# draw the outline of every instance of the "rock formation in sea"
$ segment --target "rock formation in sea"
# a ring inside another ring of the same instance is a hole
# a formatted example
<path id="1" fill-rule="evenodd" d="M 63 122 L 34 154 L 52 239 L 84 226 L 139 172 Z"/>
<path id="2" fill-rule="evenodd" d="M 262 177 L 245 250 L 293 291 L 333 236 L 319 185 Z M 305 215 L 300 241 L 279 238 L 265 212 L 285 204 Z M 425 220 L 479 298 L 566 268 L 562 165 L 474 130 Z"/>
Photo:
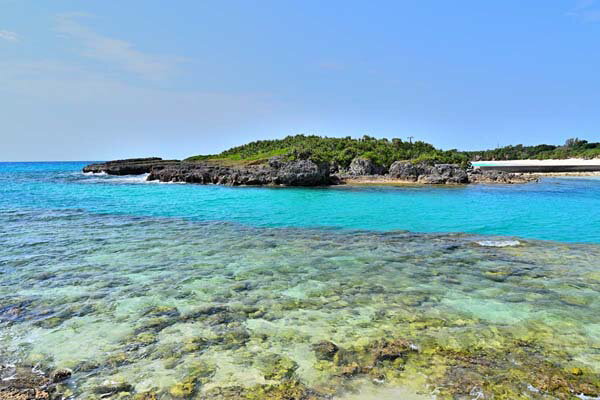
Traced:
<path id="1" fill-rule="evenodd" d="M 353 160 L 347 170 L 341 170 L 337 167 L 326 162 L 318 163 L 309 159 L 288 160 L 283 156 L 269 158 L 267 163 L 228 164 L 211 161 L 198 161 L 190 162 L 157 158 L 143 158 L 119 160 L 89 165 L 84 168 L 83 172 L 104 173 L 112 175 L 148 174 L 147 181 L 178 182 L 205 184 L 219 184 L 236 186 L 244 185 L 319 186 L 359 182 L 364 178 L 371 178 L 375 180 L 384 180 L 388 183 L 448 184 L 489 183 L 523 183 L 537 180 L 533 177 L 498 171 L 484 171 L 474 168 L 466 169 L 454 164 L 440 164 L 414 163 L 410 161 L 395 161 L 388 170 L 367 159 L 358 157 Z"/>
<path id="2" fill-rule="evenodd" d="M 420 164 L 415 164 L 411 162 L 401 161 L 396 161 L 390 166 L 389 177 L 408 181 L 431 184 L 442 184 L 449 183 L 460 184 L 469 183 L 469 178 L 466 170 L 451 164 L 438 164 L 434 165 Z"/>
<path id="3" fill-rule="evenodd" d="M 164 182 L 181 182 L 207 184 L 244 185 L 273 185 L 296 186 L 313 186 L 328 185 L 334 183 L 333 179 L 329 172 L 329 167 L 327 163 L 318 164 L 309 160 L 285 161 L 281 158 L 272 157 L 267 164 L 239 166 L 226 166 L 213 163 L 191 162 L 184 162 L 175 165 L 157 166 L 151 170 L 148 180 L 156 180 Z"/>
<path id="4" fill-rule="evenodd" d="M 120 160 L 107 161 L 107 162 L 91 164 L 83 168 L 83 172 L 88 173 L 106 173 L 110 175 L 138 175 L 148 173 L 150 173 L 153 168 L 157 168 L 169 165 L 175 165 L 181 162 L 178 160 L 162 160 L 162 158 L 156 157 L 150 157 L 148 158 L 135 158 Z"/>

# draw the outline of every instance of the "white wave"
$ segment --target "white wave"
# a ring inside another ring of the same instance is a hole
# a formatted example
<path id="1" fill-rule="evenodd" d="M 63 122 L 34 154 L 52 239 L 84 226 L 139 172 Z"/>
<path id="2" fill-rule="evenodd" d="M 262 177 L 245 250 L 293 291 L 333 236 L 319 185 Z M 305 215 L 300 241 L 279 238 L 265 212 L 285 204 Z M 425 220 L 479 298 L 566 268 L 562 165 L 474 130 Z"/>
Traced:
<path id="1" fill-rule="evenodd" d="M 165 184 L 187 184 L 187 182 L 177 181 L 165 181 L 167 182 L 156 180 L 152 180 L 154 181 L 147 181 L 147 183 Z"/>
<path id="2" fill-rule="evenodd" d="M 173 182 L 175 181 L 164 182 L 156 180 L 148 181 L 147 178 L 150 174 L 148 173 L 137 175 L 125 175 L 121 176 L 117 175 L 110 175 L 105 172 L 96 173 L 92 172 L 83 172 L 83 175 L 91 177 L 90 179 L 86 179 L 85 182 L 92 183 L 117 183 L 130 184 L 134 183 L 157 184 L 186 184 L 186 182 Z"/>
<path id="3" fill-rule="evenodd" d="M 521 244 L 521 242 L 517 240 L 486 240 L 484 241 L 477 241 L 476 243 L 480 245 L 480 246 L 489 247 L 508 247 L 517 246 Z"/>
<path id="4" fill-rule="evenodd" d="M 92 183 L 106 183 L 121 184 L 144 183 L 151 183 L 146 180 L 149 174 L 131 175 L 121 176 L 115 175 L 111 175 L 104 173 L 85 173 L 83 174 L 91 177 L 87 179 L 83 182 Z"/>
<path id="5" fill-rule="evenodd" d="M 600 397 L 594 397 L 588 396 L 582 393 L 580 394 L 575 395 L 575 397 L 580 399 L 583 400 L 600 400 Z"/>
<path id="6" fill-rule="evenodd" d="M 83 175 L 90 176 L 105 176 L 109 175 L 105 172 L 103 171 L 101 172 L 96 173 L 94 172 L 83 172 Z"/>
<path id="7" fill-rule="evenodd" d="M 111 182 L 109 183 L 147 183 L 148 181 L 146 180 L 149 175 L 148 173 L 139 175 L 117 176 L 111 176 L 111 178 L 105 181 Z"/>

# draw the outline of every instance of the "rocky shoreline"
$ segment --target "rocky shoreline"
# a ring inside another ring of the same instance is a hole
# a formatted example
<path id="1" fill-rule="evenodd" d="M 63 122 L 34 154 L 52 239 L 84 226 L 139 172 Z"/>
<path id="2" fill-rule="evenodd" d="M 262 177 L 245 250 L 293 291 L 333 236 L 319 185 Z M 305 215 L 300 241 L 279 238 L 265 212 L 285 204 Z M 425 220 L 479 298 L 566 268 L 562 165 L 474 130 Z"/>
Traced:
<path id="1" fill-rule="evenodd" d="M 317 163 L 309 159 L 287 160 L 283 157 L 272 157 L 265 164 L 227 165 L 209 161 L 191 162 L 175 160 L 163 160 L 157 157 L 108 161 L 104 163 L 91 164 L 83 168 L 83 173 L 105 173 L 111 175 L 131 175 L 148 174 L 147 181 L 198 183 L 196 184 L 218 184 L 236 186 L 320 186 L 363 183 L 410 184 L 451 184 L 496 183 L 507 184 L 532 182 L 538 180 L 537 176 L 496 171 L 484 171 L 477 168 L 464 169 L 454 164 L 438 164 L 414 163 L 410 161 L 396 161 L 388 168 L 376 165 L 368 159 L 355 158 L 347 169 L 327 163 Z"/>
<path id="2" fill-rule="evenodd" d="M 34 366 L 5 364 L 0 366 L 0 399 L 13 400 L 54 399 L 62 399 L 65 392 L 70 390 L 62 384 L 71 377 L 72 371 L 68 369 L 58 369 L 53 371 L 49 374 L 45 374 Z"/>

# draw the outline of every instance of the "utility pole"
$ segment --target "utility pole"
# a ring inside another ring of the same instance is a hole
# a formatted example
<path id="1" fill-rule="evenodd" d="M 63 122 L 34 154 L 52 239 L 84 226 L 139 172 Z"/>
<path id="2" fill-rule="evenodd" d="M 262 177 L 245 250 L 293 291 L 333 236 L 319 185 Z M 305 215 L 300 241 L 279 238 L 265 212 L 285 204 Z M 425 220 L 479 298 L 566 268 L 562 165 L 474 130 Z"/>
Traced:
<path id="1" fill-rule="evenodd" d="M 409 136 L 408 139 L 409 139 L 409 143 L 412 144 L 412 138 L 413 140 L 414 136 Z"/>

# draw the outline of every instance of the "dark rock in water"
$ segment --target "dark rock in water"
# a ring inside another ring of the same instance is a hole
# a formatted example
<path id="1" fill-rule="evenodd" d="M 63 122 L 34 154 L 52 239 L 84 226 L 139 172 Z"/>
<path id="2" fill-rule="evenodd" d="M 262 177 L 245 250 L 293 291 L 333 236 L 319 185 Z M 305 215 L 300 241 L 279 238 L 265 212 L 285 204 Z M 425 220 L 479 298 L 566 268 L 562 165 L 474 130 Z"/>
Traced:
<path id="1" fill-rule="evenodd" d="M 320 342 L 313 344 L 312 348 L 315 353 L 317 359 L 322 360 L 327 360 L 331 361 L 339 350 L 338 346 L 333 343 L 329 341 L 320 341 Z"/>
<path id="2" fill-rule="evenodd" d="M 92 164 L 83 168 L 83 172 L 101 173 L 103 172 L 112 175 L 136 175 L 148 173 L 154 168 L 160 168 L 166 166 L 180 163 L 180 160 L 163 160 L 157 157 L 151 157 L 149 158 L 137 158 L 109 161 L 104 163 Z"/>
<path id="3" fill-rule="evenodd" d="M 333 185 L 358 178 L 387 179 L 427 184 L 505 183 L 522 183 L 538 180 L 532 177 L 498 171 L 485 171 L 475 168 L 468 170 L 454 164 L 440 164 L 414 163 L 410 161 L 395 161 L 388 170 L 366 158 L 356 157 L 347 170 L 342 170 L 338 164 L 318 163 L 311 160 L 304 154 L 297 154 L 293 162 L 282 156 L 272 157 L 264 164 L 230 165 L 215 161 L 183 162 L 176 160 L 163 160 L 159 158 L 142 158 L 118 160 L 86 166 L 82 171 L 98 173 L 102 172 L 112 175 L 149 174 L 147 180 L 157 180 L 163 182 L 180 182 L 204 184 L 245 185 L 310 186 Z"/>
<path id="4" fill-rule="evenodd" d="M 275 353 L 269 353 L 261 356 L 257 359 L 256 364 L 257 368 L 262 372 L 264 377 L 269 380 L 279 380 L 291 378 L 298 367 L 298 364 L 289 358 Z"/>
<path id="5" fill-rule="evenodd" d="M 54 370 L 50 375 L 50 379 L 51 379 L 53 383 L 57 383 L 61 382 L 70 378 L 72 374 L 72 370 L 65 368 L 59 368 L 61 369 Z"/>
<path id="6" fill-rule="evenodd" d="M 110 381 L 106 380 L 100 385 L 94 388 L 94 393 L 103 395 L 114 394 L 124 392 L 130 392 L 133 390 L 133 386 L 127 382 L 121 381 Z"/>
<path id="7" fill-rule="evenodd" d="M 347 172 L 351 175 L 363 176 L 364 175 L 381 175 L 386 172 L 384 167 L 376 164 L 372 161 L 366 158 L 356 157 L 352 161 Z"/>
<path id="8" fill-rule="evenodd" d="M 154 306 L 144 309 L 141 315 L 151 317 L 177 317 L 180 315 L 179 311 L 176 307 L 170 306 Z"/>
<path id="9" fill-rule="evenodd" d="M 297 186 L 312 186 L 327 185 L 331 183 L 328 164 L 318 164 L 309 160 L 285 161 L 280 157 L 270 159 L 268 164 L 263 165 L 229 166 L 200 162 L 175 164 L 152 169 L 147 180 L 158 180 L 164 182 L 181 182 L 207 184 L 222 184 L 235 186 L 242 185 L 274 185 Z"/>
<path id="10" fill-rule="evenodd" d="M 382 339 L 371 344 L 370 351 L 374 361 L 377 362 L 385 360 L 394 360 L 401 357 L 405 357 L 408 352 L 416 352 L 417 348 L 408 341 L 403 339 L 396 339 L 392 340 Z"/>
<path id="11" fill-rule="evenodd" d="M 302 383 L 295 378 L 290 379 L 285 379 L 280 382 L 273 384 L 260 384 L 249 387 L 245 386 L 236 386 L 214 387 L 200 394 L 199 400 L 229 400 L 250 399 L 273 400 L 329 400 L 333 399 L 333 395 L 320 393 Z"/>
<path id="12" fill-rule="evenodd" d="M 52 395 L 55 391 L 55 387 L 47 376 L 31 367 L 8 365 L 0 365 L 0 399 L 28 400 L 39 399 L 50 399 L 54 397 Z"/>

